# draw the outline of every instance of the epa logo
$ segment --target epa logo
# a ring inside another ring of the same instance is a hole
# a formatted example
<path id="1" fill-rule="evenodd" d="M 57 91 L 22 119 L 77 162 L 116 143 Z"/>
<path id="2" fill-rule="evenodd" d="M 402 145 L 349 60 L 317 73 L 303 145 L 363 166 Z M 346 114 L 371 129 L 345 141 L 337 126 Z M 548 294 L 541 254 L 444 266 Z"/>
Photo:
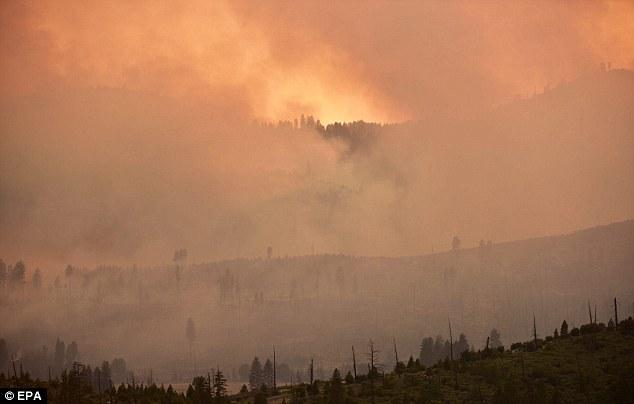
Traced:
<path id="1" fill-rule="evenodd" d="M 47 403 L 47 393 L 46 389 L 42 388 L 23 388 L 19 389 L 15 388 L 8 389 L 4 388 L 0 390 L 0 401 L 5 403 L 10 402 L 28 402 Z"/>

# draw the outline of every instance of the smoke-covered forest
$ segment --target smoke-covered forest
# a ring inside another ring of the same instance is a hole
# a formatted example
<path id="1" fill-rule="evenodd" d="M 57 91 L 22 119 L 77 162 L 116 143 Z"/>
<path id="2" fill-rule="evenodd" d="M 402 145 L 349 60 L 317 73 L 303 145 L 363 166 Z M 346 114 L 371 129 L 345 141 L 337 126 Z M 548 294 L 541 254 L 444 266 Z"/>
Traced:
<path id="1" fill-rule="evenodd" d="M 634 3 L 616 0 L 586 2 L 382 0 L 352 2 L 215 0 L 107 2 L 0 0 L 0 400 L 12 400 L 41 387 L 52 403 L 377 404 L 442 403 L 632 403 L 634 379 Z"/>
<path id="2" fill-rule="evenodd" d="M 531 335 L 534 315 L 541 334 L 552 331 L 564 317 L 572 328 L 585 323 L 589 310 L 606 324 L 613 315 L 613 297 L 618 296 L 623 319 L 634 314 L 633 273 L 634 222 L 629 221 L 558 236 L 498 244 L 484 240 L 476 247 L 463 247 L 458 238 L 447 241 L 445 251 L 429 255 L 395 258 L 373 258 L 336 255 L 277 256 L 271 247 L 263 257 L 204 263 L 188 263 L 187 250 L 176 250 L 172 263 L 157 267 L 110 267 L 82 268 L 69 266 L 53 276 L 44 277 L 41 270 L 26 267 L 26 263 L 0 264 L 3 298 L 1 303 L 5 349 L 3 368 L 13 359 L 34 377 L 46 379 L 50 370 L 54 377 L 77 361 L 95 366 L 109 360 L 114 384 L 129 380 L 131 372 L 140 380 L 152 379 L 164 383 L 184 383 L 219 366 L 230 381 L 247 382 L 249 373 L 246 369 L 254 356 L 262 357 L 262 366 L 271 359 L 276 346 L 278 381 L 286 383 L 308 379 L 308 362 L 315 360 L 315 377 L 323 380 L 335 367 L 344 373 L 352 369 L 350 346 L 364 347 L 370 338 L 382 349 L 377 359 L 389 369 L 395 365 L 391 347 L 396 338 L 403 356 L 418 356 L 427 367 L 448 355 L 447 319 L 451 320 L 455 334 L 457 351 L 483 348 L 493 329 L 498 334 L 491 346 L 523 340 Z"/>

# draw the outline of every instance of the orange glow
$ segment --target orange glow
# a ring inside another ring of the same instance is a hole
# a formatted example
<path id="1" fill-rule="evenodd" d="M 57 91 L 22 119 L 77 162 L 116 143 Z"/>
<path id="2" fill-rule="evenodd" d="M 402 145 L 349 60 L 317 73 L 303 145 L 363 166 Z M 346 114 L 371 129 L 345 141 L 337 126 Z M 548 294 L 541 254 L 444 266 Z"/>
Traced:
<path id="1" fill-rule="evenodd" d="M 70 1 L 62 8 L 59 2 L 3 3 L 3 88 L 19 91 L 45 85 L 51 75 L 92 86 L 122 87 L 161 94 L 210 97 L 230 90 L 257 119 L 291 119 L 302 113 L 317 115 L 323 122 L 356 120 L 395 121 L 412 118 L 443 106 L 464 104 L 470 96 L 486 92 L 489 103 L 494 104 L 572 78 L 602 62 L 611 62 L 613 67 L 632 67 L 634 50 L 633 3 L 543 3 L 525 2 L 439 5 L 415 2 L 398 4 L 373 2 L 363 9 L 335 6 L 331 9 L 310 4 L 285 3 L 267 6 L 226 2 L 145 3 L 87 3 Z M 409 29 L 391 21 L 425 20 L 430 15 L 430 33 L 407 35 Z M 459 52 L 455 57 L 437 54 L 436 46 Z M 481 83 L 462 81 L 471 75 Z M 433 34 L 438 42 L 426 44 Z"/>

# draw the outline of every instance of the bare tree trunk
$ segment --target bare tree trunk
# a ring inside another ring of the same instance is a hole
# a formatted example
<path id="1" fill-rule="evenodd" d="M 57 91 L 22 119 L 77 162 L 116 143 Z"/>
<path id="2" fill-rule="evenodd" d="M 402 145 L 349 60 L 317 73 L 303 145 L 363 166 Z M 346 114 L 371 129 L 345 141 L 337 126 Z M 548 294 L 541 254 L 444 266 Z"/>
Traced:
<path id="1" fill-rule="evenodd" d="M 614 305 L 615 323 L 615 329 L 618 328 L 618 322 L 619 324 L 618 317 L 618 310 L 616 296 L 614 299 Z"/>
<path id="2" fill-rule="evenodd" d="M 371 404 L 375 404 L 375 394 L 374 390 L 373 373 L 370 364 L 368 364 L 368 373 L 370 384 Z"/>
<path id="3" fill-rule="evenodd" d="M 210 398 L 212 395 L 212 385 L 210 376 L 210 372 L 208 372 L 207 382 L 208 384 Z"/>
<path id="4" fill-rule="evenodd" d="M 311 358 L 310 367 L 310 381 L 311 389 L 313 384 L 314 378 L 314 360 L 315 359 Z"/>
<path id="5" fill-rule="evenodd" d="M 372 339 L 369 342 L 369 351 L 368 355 L 369 361 L 369 370 L 368 377 L 370 382 L 371 394 L 371 404 L 375 404 L 374 378 L 376 371 L 376 360 L 378 352 L 375 348 Z"/>
<path id="6" fill-rule="evenodd" d="M 397 366 L 399 362 L 399 360 L 398 355 L 396 341 L 395 343 L 395 338 L 393 338 L 394 351 L 395 357 L 395 362 Z"/>
<path id="7" fill-rule="evenodd" d="M 591 325 L 593 322 L 592 314 L 591 310 L 590 301 L 588 301 L 588 310 L 590 322 Z"/>
<path id="8" fill-rule="evenodd" d="M 450 359 L 453 363 L 453 346 L 452 331 L 451 324 L 449 320 L 449 327 L 450 345 Z"/>
<path id="9" fill-rule="evenodd" d="M 353 366 L 354 377 L 355 383 L 357 380 L 357 373 L 356 362 L 356 358 L 355 353 L 354 346 L 352 346 L 352 350 Z"/>
<path id="10" fill-rule="evenodd" d="M 454 374 L 455 384 L 457 387 L 458 383 L 457 372 L 457 367 L 454 366 L 453 357 L 453 341 L 451 323 L 449 319 L 449 326 L 450 346 L 450 365 L 454 370 Z"/>

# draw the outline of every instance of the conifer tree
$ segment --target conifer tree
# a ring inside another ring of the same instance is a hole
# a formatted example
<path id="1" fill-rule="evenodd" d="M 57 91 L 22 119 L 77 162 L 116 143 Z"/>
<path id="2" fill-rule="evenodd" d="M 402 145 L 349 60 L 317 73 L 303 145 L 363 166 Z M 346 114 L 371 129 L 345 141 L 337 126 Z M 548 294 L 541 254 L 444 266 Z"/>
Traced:
<path id="1" fill-rule="evenodd" d="M 560 334 L 562 337 L 568 335 L 568 325 L 565 319 L 562 323 L 560 330 Z"/>
<path id="2" fill-rule="evenodd" d="M 220 404 L 226 401 L 227 389 L 227 381 L 220 369 L 218 369 L 214 375 L 213 388 L 214 400 L 216 404 Z"/>
<path id="3" fill-rule="evenodd" d="M 259 388 L 262 384 L 262 367 L 258 357 L 255 357 L 252 363 L 249 375 L 249 386 L 251 390 L 255 390 Z"/>

